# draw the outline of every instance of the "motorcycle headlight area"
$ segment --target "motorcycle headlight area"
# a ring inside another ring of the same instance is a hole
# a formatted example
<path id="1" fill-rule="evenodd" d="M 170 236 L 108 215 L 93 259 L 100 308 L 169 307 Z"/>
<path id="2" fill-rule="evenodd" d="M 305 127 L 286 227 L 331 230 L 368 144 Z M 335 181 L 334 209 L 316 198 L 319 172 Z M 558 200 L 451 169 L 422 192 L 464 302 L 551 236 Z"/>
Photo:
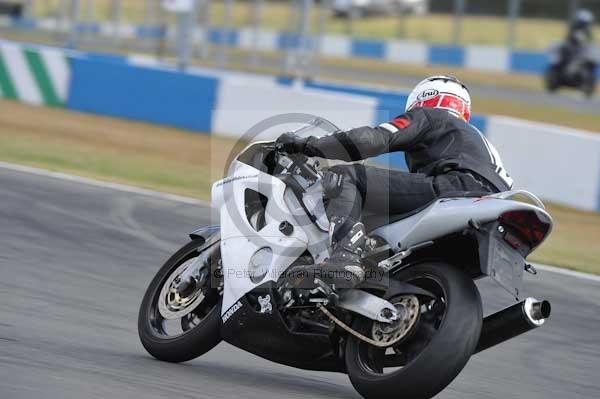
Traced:
<path id="1" fill-rule="evenodd" d="M 273 255 L 272 249 L 268 247 L 263 247 L 256 251 L 252 256 L 249 262 L 248 268 L 249 270 L 249 276 L 251 281 L 256 284 L 262 281 L 265 277 L 269 270 L 271 266 Z"/>

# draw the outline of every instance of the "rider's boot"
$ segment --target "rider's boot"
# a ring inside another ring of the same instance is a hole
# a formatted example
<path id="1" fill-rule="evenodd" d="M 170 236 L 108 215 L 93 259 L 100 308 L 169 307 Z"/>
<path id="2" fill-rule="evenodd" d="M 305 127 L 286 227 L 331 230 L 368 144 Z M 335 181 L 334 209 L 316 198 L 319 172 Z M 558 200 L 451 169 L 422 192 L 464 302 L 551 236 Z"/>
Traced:
<path id="1" fill-rule="evenodd" d="M 365 250 L 366 238 L 367 240 L 365 229 L 363 223 L 356 223 L 351 229 L 348 234 L 335 244 L 333 252 L 330 258 L 321 263 L 320 266 L 325 275 L 323 281 L 335 285 L 336 288 L 353 288 L 365 279 L 365 270 L 362 261 L 362 255 Z"/>
<path id="2" fill-rule="evenodd" d="M 365 270 L 361 260 L 361 256 L 365 250 L 366 238 L 365 226 L 361 223 L 356 223 L 352 227 L 347 235 L 342 238 L 335 244 L 331 257 L 320 264 L 308 266 L 300 266 L 290 269 L 289 274 L 293 283 L 297 287 L 308 284 L 313 284 L 316 278 L 337 289 L 342 288 L 353 288 L 365 279 Z"/>

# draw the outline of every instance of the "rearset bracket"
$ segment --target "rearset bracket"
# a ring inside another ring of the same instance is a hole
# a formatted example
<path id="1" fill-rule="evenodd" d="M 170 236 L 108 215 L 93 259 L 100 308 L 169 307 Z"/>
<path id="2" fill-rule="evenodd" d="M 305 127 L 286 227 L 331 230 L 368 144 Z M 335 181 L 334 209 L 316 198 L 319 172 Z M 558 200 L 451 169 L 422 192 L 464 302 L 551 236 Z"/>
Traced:
<path id="1" fill-rule="evenodd" d="M 390 257 L 378 263 L 378 267 L 387 272 L 392 272 L 398 267 L 402 264 L 403 259 L 409 256 L 415 251 L 429 246 L 435 243 L 432 241 L 428 241 L 413 246 L 406 249 L 397 253 Z"/>

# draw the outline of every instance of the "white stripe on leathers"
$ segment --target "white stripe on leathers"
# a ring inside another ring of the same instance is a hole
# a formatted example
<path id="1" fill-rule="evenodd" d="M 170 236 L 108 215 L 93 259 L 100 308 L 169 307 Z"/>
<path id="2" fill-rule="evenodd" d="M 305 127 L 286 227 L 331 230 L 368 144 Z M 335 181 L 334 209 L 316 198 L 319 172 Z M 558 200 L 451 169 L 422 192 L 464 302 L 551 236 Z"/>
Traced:
<path id="1" fill-rule="evenodd" d="M 395 133 L 399 131 L 399 129 L 393 125 L 389 123 L 383 123 L 378 126 L 382 128 L 383 128 L 391 132 L 391 133 Z"/>

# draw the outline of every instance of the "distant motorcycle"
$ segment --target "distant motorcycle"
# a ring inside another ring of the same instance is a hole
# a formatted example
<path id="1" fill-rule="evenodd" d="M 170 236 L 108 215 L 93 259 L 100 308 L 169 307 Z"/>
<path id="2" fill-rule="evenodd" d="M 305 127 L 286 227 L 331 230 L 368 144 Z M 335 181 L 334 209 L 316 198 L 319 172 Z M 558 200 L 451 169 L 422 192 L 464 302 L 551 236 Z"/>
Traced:
<path id="1" fill-rule="evenodd" d="M 150 283 L 139 311 L 138 329 L 142 344 L 153 357 L 170 362 L 185 362 L 208 352 L 222 340 L 271 361 L 303 369 L 347 373 L 355 389 L 366 398 L 430 398 L 445 388 L 462 370 L 472 355 L 542 325 L 550 313 L 550 303 L 529 298 L 521 301 L 523 273 L 536 272 L 524 259 L 549 236 L 553 222 L 540 200 L 526 191 L 512 191 L 496 194 L 441 198 L 408 214 L 385 217 L 365 214 L 364 221 L 369 232 L 368 249 L 363 259 L 367 269 L 366 280 L 354 289 L 337 289 L 316 278 L 301 286 L 286 272 L 297 266 L 320 263 L 329 256 L 328 222 L 324 209 L 321 181 L 324 165 L 301 154 L 287 154 L 273 142 L 254 142 L 232 161 L 228 176 L 212 185 L 212 205 L 220 211 L 220 226 L 204 227 L 190 234 L 191 240 L 168 260 Z M 516 298 L 516 304 L 483 319 L 481 298 L 473 280 L 489 276 Z M 316 119 L 295 133 L 299 135 L 323 135 L 339 130 L 324 119 Z"/>
<path id="2" fill-rule="evenodd" d="M 567 46 L 557 45 L 551 49 L 550 56 L 550 62 L 545 74 L 545 84 L 548 91 L 553 92 L 557 90 L 561 87 L 569 87 L 576 88 L 582 91 L 587 97 L 591 97 L 594 93 L 596 86 L 598 59 L 595 48 L 591 45 L 573 48 Z"/>

